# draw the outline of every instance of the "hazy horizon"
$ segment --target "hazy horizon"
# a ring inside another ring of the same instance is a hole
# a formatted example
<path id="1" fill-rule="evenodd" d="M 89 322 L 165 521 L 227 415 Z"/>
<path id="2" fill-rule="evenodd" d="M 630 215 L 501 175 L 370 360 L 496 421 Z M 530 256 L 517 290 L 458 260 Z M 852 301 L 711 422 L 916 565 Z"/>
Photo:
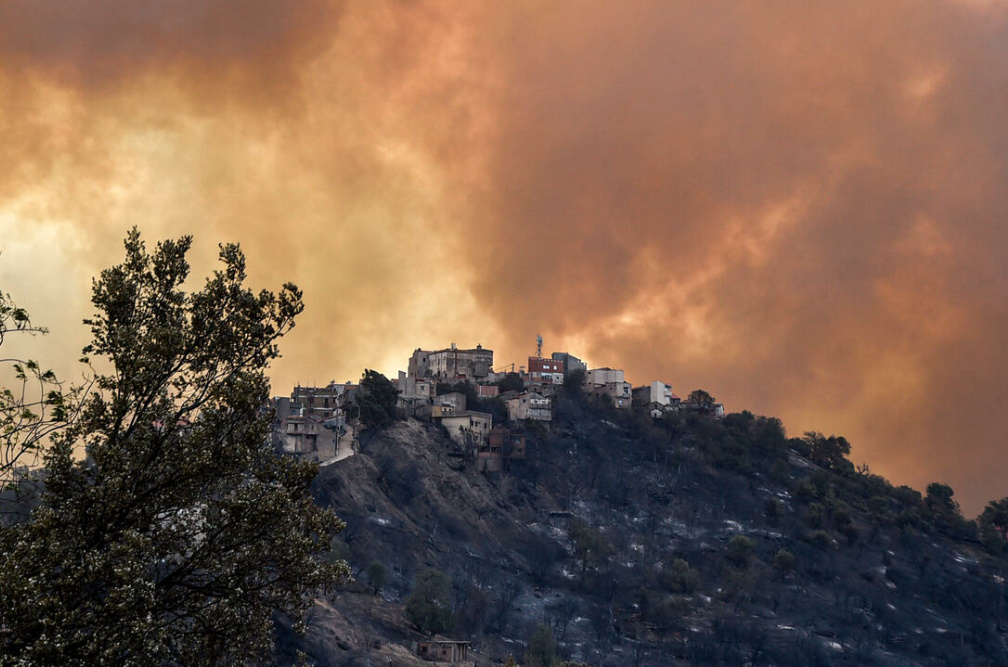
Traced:
<path id="1" fill-rule="evenodd" d="M 585 3 L 265 0 L 155 3 L 18 0 L 0 5 L 0 85 L 3 91 L 0 191 L 0 285 L 53 331 L 37 355 L 67 376 L 86 339 L 90 279 L 122 256 L 121 238 L 136 223 L 148 242 L 192 232 L 194 276 L 211 271 L 218 241 L 238 241 L 246 251 L 253 286 L 275 288 L 290 280 L 304 288 L 307 308 L 271 372 L 276 394 L 294 385 L 357 379 L 365 366 L 394 375 L 415 347 L 491 346 L 498 366 L 524 363 L 541 332 L 545 351 L 566 350 L 597 365 L 621 367 L 635 384 L 664 379 L 682 395 L 701 386 L 733 409 L 779 416 L 793 436 L 810 429 L 847 436 L 853 458 L 898 484 L 949 483 L 971 517 L 989 500 L 1008 496 L 1008 458 L 1002 454 L 1008 330 L 1008 124 L 1008 4 L 996 1 L 745 3 L 734 5 L 676 2 Z"/>

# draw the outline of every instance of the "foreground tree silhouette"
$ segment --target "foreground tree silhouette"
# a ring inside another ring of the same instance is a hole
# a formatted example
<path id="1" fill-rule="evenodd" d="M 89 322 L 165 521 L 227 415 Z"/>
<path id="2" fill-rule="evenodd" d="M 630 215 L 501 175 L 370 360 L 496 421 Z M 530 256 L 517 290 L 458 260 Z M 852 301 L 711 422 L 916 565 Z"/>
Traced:
<path id="1" fill-rule="evenodd" d="M 108 374 L 97 376 L 96 388 L 84 401 L 80 418 L 58 437 L 47 460 L 46 495 L 30 521 L 0 532 L 0 664 L 250 664 L 265 661 L 271 645 L 275 611 L 299 618 L 316 588 L 346 579 L 346 563 L 319 560 L 343 525 L 332 512 L 315 507 L 308 489 L 317 469 L 311 464 L 274 455 L 267 443 L 267 418 L 260 412 L 269 391 L 264 369 L 277 354 L 276 341 L 292 327 L 302 306 L 300 290 L 288 283 L 278 295 L 245 289 L 245 259 L 236 245 L 221 246 L 222 267 L 199 292 L 188 293 L 181 288 L 190 270 L 185 258 L 191 238 L 163 242 L 149 255 L 135 228 L 126 239 L 126 262 L 103 272 L 93 285 L 92 344 L 84 351 L 107 361 Z M 83 444 L 87 459 L 76 462 L 72 453 Z"/>
<path id="2" fill-rule="evenodd" d="M 0 356 L 0 366 L 9 367 L 16 384 L 12 387 L 0 388 L 0 491 L 16 487 L 21 478 L 18 467 L 30 468 L 41 461 L 49 437 L 67 425 L 75 415 L 70 406 L 74 405 L 81 389 L 65 387 L 51 370 L 45 369 L 34 360 L 10 357 L 5 354 Z M 24 335 L 47 334 L 47 329 L 33 324 L 27 311 L 16 304 L 9 295 L 0 291 L 0 348 L 9 335 Z"/>

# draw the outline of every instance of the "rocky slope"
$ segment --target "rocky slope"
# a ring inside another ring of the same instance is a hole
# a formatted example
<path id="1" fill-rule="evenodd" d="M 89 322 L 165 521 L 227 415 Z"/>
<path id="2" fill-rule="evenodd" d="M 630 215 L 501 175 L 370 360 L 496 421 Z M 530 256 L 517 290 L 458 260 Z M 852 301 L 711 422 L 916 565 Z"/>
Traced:
<path id="1" fill-rule="evenodd" d="M 455 626 L 446 636 L 472 642 L 469 660 L 488 665 L 512 655 L 520 662 L 535 628 L 549 624 L 562 658 L 598 665 L 740 664 L 785 665 L 1006 665 L 1005 558 L 978 542 L 975 524 L 961 519 L 951 501 L 943 504 L 905 487 L 897 488 L 842 459 L 825 461 L 802 439 L 787 439 L 778 421 L 743 413 L 716 420 L 697 414 L 659 420 L 574 396 L 559 398 L 552 428 L 528 431 L 528 456 L 503 473 L 485 474 L 460 465 L 457 449 L 436 425 L 410 420 L 366 436 L 359 454 L 322 469 L 314 485 L 318 502 L 335 509 L 348 525 L 336 550 L 352 564 L 358 580 L 315 604 L 303 639 L 285 632 L 278 643 L 278 660 L 292 660 L 297 647 L 316 665 L 423 664 L 410 649 L 423 636 L 407 623 L 402 608 L 418 574 L 431 567 L 451 576 Z M 370 593 L 368 570 L 378 562 L 387 575 L 378 596 Z"/>

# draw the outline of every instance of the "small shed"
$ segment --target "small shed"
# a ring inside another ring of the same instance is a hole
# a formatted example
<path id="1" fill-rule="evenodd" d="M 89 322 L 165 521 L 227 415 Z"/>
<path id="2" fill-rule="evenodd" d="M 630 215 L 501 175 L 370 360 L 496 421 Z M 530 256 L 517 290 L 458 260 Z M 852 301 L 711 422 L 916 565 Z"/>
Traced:
<path id="1" fill-rule="evenodd" d="M 470 642 L 466 641 L 440 640 L 427 640 L 418 642 L 416 652 L 422 659 L 433 661 L 453 663 L 460 663 L 466 661 Z"/>

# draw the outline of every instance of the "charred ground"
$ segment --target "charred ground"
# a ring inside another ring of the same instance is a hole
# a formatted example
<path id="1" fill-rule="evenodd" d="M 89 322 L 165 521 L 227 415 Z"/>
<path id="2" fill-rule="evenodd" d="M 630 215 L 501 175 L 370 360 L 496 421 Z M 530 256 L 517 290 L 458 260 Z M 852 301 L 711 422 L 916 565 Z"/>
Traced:
<path id="1" fill-rule="evenodd" d="M 854 467 L 828 438 L 787 438 L 779 421 L 742 412 L 720 419 L 685 413 L 654 421 L 643 411 L 620 410 L 578 395 L 559 396 L 551 429 L 529 428 L 527 458 L 502 473 L 485 474 L 463 465 L 457 448 L 436 425 L 410 419 L 365 435 L 359 454 L 321 469 L 313 490 L 319 504 L 334 508 L 347 523 L 337 549 L 352 565 L 358 581 L 316 604 L 303 639 L 284 633 L 277 649 L 283 661 L 300 648 L 317 665 L 414 664 L 410 645 L 423 637 L 406 619 L 402 609 L 419 573 L 432 568 L 451 577 L 454 627 L 446 636 L 472 642 L 470 659 L 489 664 L 513 655 L 520 663 L 536 627 L 549 625 L 563 658 L 598 665 L 886 665 L 1008 665 L 1004 579 L 1007 567 L 999 545 L 980 541 L 975 523 L 963 519 L 942 484 L 925 495 Z M 381 587 L 368 585 L 383 570 Z"/>

